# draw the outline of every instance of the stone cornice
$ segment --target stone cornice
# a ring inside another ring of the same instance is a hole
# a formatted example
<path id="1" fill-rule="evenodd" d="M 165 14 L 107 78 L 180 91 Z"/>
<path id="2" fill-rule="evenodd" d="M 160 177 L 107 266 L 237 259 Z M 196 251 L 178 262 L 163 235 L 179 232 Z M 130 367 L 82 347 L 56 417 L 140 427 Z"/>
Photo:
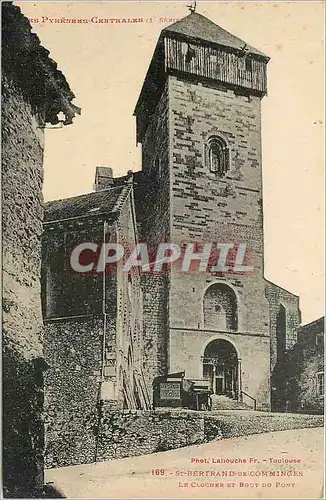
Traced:
<path id="1" fill-rule="evenodd" d="M 33 108 L 34 112 L 46 123 L 54 125 L 62 121 L 64 125 L 71 124 L 76 113 L 80 114 L 80 109 L 72 103 L 74 96 L 62 72 L 57 69 L 57 63 L 49 57 L 49 51 L 43 47 L 37 35 L 33 33 L 29 21 L 22 13 L 19 7 L 15 6 L 10 2 L 2 2 L 2 68 L 3 74 L 11 79 L 20 89 Z M 61 111 L 64 115 L 64 120 L 59 120 L 58 115 Z"/>

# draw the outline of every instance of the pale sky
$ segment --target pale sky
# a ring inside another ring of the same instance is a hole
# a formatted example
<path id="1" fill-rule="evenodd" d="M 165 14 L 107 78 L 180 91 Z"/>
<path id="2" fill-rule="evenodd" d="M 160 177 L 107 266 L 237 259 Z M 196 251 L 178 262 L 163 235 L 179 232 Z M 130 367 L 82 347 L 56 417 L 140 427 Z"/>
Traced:
<path id="1" fill-rule="evenodd" d="M 262 120 L 265 241 L 265 277 L 299 296 L 304 324 L 324 315 L 323 285 L 324 281 L 324 176 L 324 2 L 244 2 L 197 1 L 197 11 L 271 57 L 268 67 L 268 96 L 264 98 Z M 96 164 L 112 166 L 115 176 L 123 175 L 128 170 L 140 171 L 140 147 L 136 148 L 134 108 L 160 32 L 165 26 L 189 13 L 186 6 L 191 2 L 128 2 L 57 2 L 15 2 L 26 16 L 43 22 L 31 22 L 35 32 L 65 75 L 76 97 L 75 103 L 82 108 L 82 115 L 75 118 L 74 124 L 59 130 L 46 130 L 46 142 L 44 195 L 46 201 L 85 193 L 92 190 Z M 94 18 L 143 18 L 144 22 L 103 24 L 89 22 L 81 24 L 51 23 L 50 18 L 78 18 L 89 19 Z"/>

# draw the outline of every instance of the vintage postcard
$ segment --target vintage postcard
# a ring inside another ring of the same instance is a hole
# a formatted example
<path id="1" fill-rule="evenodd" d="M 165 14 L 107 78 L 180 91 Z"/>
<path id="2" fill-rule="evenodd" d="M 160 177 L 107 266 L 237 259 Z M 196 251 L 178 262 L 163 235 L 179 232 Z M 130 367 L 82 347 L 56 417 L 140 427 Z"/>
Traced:
<path id="1" fill-rule="evenodd" d="M 260 499 L 265 498 L 324 498 L 324 103 L 324 1 L 80 1 L 2 1 L 2 119 L 3 369 L 3 497 L 8 498 L 172 498 Z"/>

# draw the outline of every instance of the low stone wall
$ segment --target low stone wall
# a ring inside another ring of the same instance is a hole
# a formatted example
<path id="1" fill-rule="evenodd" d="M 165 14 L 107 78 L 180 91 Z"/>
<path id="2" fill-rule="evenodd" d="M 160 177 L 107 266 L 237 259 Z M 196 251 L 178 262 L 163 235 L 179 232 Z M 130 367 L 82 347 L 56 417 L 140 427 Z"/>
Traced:
<path id="1" fill-rule="evenodd" d="M 219 438 L 227 438 L 252 434 L 309 427 L 323 426 L 323 416 L 277 413 L 273 414 L 264 412 L 227 411 L 214 414 L 207 412 L 198 412 L 187 410 L 125 411 L 105 414 L 104 410 L 101 432 L 99 436 L 97 461 L 142 455 L 174 449 L 190 445 L 204 443 Z"/>
<path id="2" fill-rule="evenodd" d="M 169 410 L 165 409 L 152 411 L 130 410 L 119 411 L 105 406 L 102 409 L 102 416 L 100 430 L 93 429 L 94 449 L 86 451 L 99 461 L 103 461 L 155 453 L 207 442 L 220 438 L 228 438 L 259 433 L 310 427 L 323 426 L 323 417 L 314 415 L 288 414 L 273 414 L 264 412 L 244 411 L 222 411 L 217 413 L 205 412 L 197 412 L 189 410 Z M 56 467 L 65 466 L 72 464 L 84 463 L 78 453 L 78 447 L 73 448 L 67 439 L 62 445 L 60 453 L 57 457 Z M 48 467 L 54 467 L 49 453 L 46 461 Z"/>
<path id="3" fill-rule="evenodd" d="M 213 441 L 219 433 L 222 438 L 229 438 L 261 433 L 304 428 L 313 427 L 319 427 L 324 425 L 324 418 L 320 415 L 306 415 L 290 413 L 249 412 L 240 410 L 236 412 L 230 411 L 221 412 L 220 414 L 210 415 L 205 414 L 205 441 Z"/>
<path id="4" fill-rule="evenodd" d="M 99 461 L 117 458 L 122 458 L 164 451 L 195 444 L 199 444 L 205 442 L 204 421 L 203 414 L 191 411 L 157 411 L 126 411 L 113 413 L 109 413 L 103 417 L 101 432 L 99 436 L 98 457 Z"/>

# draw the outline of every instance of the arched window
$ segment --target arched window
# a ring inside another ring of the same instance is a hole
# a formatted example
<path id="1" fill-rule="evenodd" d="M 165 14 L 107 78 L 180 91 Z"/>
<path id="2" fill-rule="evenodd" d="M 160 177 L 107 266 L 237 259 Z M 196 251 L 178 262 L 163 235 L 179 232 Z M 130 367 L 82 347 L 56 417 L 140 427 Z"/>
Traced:
<path id="1" fill-rule="evenodd" d="M 223 283 L 217 283 L 210 286 L 205 292 L 203 305 L 204 311 L 204 327 L 212 329 L 225 331 L 226 330 L 236 331 L 238 328 L 238 314 L 237 299 L 235 293 L 231 287 Z"/>
<path id="2" fill-rule="evenodd" d="M 220 177 L 223 177 L 229 168 L 229 152 L 228 147 L 226 142 L 223 138 L 216 136 L 212 136 L 207 140 L 206 151 L 206 162 L 209 168 L 210 172 L 214 173 Z"/>

